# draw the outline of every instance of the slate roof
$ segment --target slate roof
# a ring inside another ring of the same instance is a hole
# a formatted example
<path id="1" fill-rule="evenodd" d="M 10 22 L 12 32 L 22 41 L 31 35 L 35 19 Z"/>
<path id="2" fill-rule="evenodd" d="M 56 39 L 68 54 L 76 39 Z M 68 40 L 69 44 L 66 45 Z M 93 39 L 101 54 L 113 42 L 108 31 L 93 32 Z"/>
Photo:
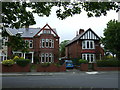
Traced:
<path id="1" fill-rule="evenodd" d="M 31 38 L 35 36 L 41 29 L 42 28 L 29 28 L 25 29 L 27 28 L 21 28 L 17 29 L 13 28 L 15 29 L 9 28 L 7 28 L 7 32 L 12 35 L 14 35 L 18 33 L 22 34 L 21 35 L 21 37 L 26 37 Z M 56 30 L 57 29 L 52 29 L 56 32 L 57 34 Z M 27 29 L 28 29 L 28 30 L 27 31 Z"/>
<path id="2" fill-rule="evenodd" d="M 76 41 L 87 31 L 83 32 L 84 33 L 80 34 L 71 40 L 70 40 L 66 46 L 67 46 L 75 41 Z"/>

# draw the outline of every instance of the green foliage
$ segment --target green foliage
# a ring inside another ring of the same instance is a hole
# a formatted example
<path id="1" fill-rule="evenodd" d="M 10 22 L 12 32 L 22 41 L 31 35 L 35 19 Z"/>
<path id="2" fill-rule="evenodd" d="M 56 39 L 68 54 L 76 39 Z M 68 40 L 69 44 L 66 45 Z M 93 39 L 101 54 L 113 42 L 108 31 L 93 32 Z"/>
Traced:
<path id="1" fill-rule="evenodd" d="M 16 36 L 12 36 L 8 37 L 11 39 L 7 42 L 7 46 L 11 47 L 13 51 L 17 51 L 28 52 L 28 43 L 24 43 L 26 42 L 22 39 L 24 38 L 21 38 L 20 34 L 16 34 Z"/>
<path id="2" fill-rule="evenodd" d="M 102 38 L 102 42 L 104 46 L 107 51 L 112 52 L 112 54 L 116 54 L 118 60 L 119 58 L 120 60 L 120 22 L 119 22 L 116 20 L 112 20 L 108 22 L 107 27 L 104 31 L 104 36 L 106 37 Z"/>
<path id="3" fill-rule="evenodd" d="M 80 64 L 87 64 L 89 62 L 87 60 L 81 59 L 77 62 Z"/>
<path id="4" fill-rule="evenodd" d="M 60 50 L 60 56 L 63 57 L 65 56 L 65 47 L 69 41 L 70 40 L 65 40 L 61 42 L 60 45 L 59 52 Z"/>
<path id="5" fill-rule="evenodd" d="M 97 66 L 100 67 L 120 67 L 120 61 L 118 60 L 97 60 Z"/>
<path id="6" fill-rule="evenodd" d="M 24 67 L 31 62 L 30 61 L 29 59 L 20 58 L 16 60 L 16 63 L 20 66 Z"/>
<path id="7" fill-rule="evenodd" d="M 86 11 L 88 16 L 88 17 L 92 17 L 93 16 L 98 17 L 102 15 L 107 15 L 107 11 L 112 10 L 116 10 L 117 12 L 118 8 L 118 3 L 116 2 L 72 2 L 74 3 L 68 2 L 59 1 L 57 2 L 2 2 L 2 22 L 3 22 L 5 27 L 12 27 L 19 28 L 24 26 L 28 26 L 36 24 L 33 14 L 34 13 L 38 14 L 40 16 L 49 16 L 51 14 L 51 10 L 53 6 L 59 7 L 56 11 L 56 13 L 57 17 L 63 20 L 64 19 L 70 16 L 72 16 L 76 14 L 80 14 L 82 11 L 82 9 Z M 32 10 L 30 10 L 26 9 L 28 8 Z"/>
<path id="8" fill-rule="evenodd" d="M 50 63 L 41 63 L 40 65 L 43 67 L 47 67 L 50 66 Z"/>
<path id="9" fill-rule="evenodd" d="M 75 59 L 71 59 L 74 65 L 80 65 L 79 62 L 79 58 L 73 58 Z"/>
<path id="10" fill-rule="evenodd" d="M 55 66 L 60 67 L 61 65 L 59 62 L 58 63 L 54 63 Z"/>
<path id="11" fill-rule="evenodd" d="M 11 66 L 16 63 L 14 61 L 10 59 L 11 60 L 6 60 L 2 61 L 2 64 L 7 66 Z"/>

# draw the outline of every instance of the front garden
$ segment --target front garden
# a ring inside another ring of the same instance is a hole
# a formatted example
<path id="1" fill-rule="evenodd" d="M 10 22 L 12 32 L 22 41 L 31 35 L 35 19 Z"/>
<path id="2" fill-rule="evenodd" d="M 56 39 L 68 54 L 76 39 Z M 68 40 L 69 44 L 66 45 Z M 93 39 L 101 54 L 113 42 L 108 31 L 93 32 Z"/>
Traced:
<path id="1" fill-rule="evenodd" d="M 1 63 L 2 67 L 2 72 L 29 72 L 33 69 L 37 72 L 62 72 L 66 71 L 66 67 L 65 64 L 62 64 L 62 65 L 59 63 L 47 63 L 35 64 L 31 64 L 31 63 L 29 59 L 25 59 L 22 57 L 20 57 L 16 56 L 12 59 L 2 61 L 2 65 Z"/>

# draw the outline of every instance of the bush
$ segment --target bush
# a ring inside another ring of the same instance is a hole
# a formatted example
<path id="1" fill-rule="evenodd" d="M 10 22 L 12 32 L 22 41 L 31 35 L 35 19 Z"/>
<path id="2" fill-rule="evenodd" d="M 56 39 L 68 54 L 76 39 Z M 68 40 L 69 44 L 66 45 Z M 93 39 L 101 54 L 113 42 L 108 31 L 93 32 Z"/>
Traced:
<path id="1" fill-rule="evenodd" d="M 118 60 L 97 60 L 97 66 L 100 67 L 120 67 L 120 61 Z"/>
<path id="2" fill-rule="evenodd" d="M 6 60 L 2 61 L 2 64 L 7 66 L 11 66 L 16 63 L 14 61 L 10 59 L 11 60 Z"/>
<path id="3" fill-rule="evenodd" d="M 84 63 L 85 64 L 89 63 L 88 62 L 87 60 L 81 59 L 77 62 L 80 64 Z"/>
<path id="4" fill-rule="evenodd" d="M 16 62 L 17 58 L 18 60 L 19 58 L 20 57 L 16 56 L 12 59 Z"/>
<path id="5" fill-rule="evenodd" d="M 60 67 L 61 65 L 59 62 L 58 63 L 54 63 L 55 66 Z"/>
<path id="6" fill-rule="evenodd" d="M 50 63 L 41 63 L 40 65 L 43 67 L 47 67 L 50 66 Z"/>
<path id="7" fill-rule="evenodd" d="M 20 58 L 16 60 L 16 62 L 18 65 L 23 67 L 30 63 L 30 60 L 28 59 Z"/>

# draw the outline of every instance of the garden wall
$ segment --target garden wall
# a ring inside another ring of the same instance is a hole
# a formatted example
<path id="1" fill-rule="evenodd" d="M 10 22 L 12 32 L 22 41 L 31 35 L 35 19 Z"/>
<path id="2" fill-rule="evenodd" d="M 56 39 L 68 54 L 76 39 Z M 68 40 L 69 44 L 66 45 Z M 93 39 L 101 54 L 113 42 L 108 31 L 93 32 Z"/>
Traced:
<path id="1" fill-rule="evenodd" d="M 50 66 L 44 67 L 39 64 L 37 64 L 37 72 L 62 72 L 66 71 L 66 65 L 64 64 L 60 66 L 57 66 L 53 64 L 50 64 Z"/>
<path id="2" fill-rule="evenodd" d="M 30 72 L 30 64 L 26 65 L 28 66 L 23 67 L 19 66 L 20 65 L 15 64 L 11 66 L 6 66 L 1 64 L 2 66 L 2 72 Z"/>
<path id="3" fill-rule="evenodd" d="M 92 64 L 94 65 L 94 70 L 97 71 L 120 71 L 120 67 L 97 67 L 97 64 L 96 63 Z"/>

